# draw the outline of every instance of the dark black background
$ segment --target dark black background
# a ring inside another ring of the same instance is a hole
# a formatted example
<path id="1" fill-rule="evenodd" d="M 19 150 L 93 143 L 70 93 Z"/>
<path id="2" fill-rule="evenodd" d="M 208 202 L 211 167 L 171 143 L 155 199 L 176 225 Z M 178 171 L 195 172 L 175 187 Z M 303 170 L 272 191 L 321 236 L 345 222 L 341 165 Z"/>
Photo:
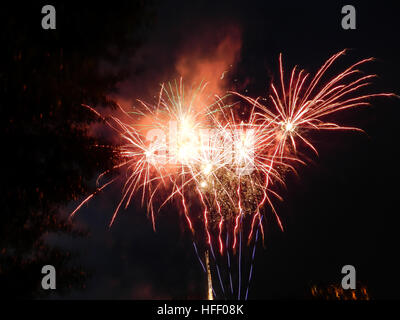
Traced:
<path id="1" fill-rule="evenodd" d="M 398 252 L 399 237 L 398 194 L 398 177 L 399 99 L 380 98 L 372 100 L 372 106 L 338 115 L 335 119 L 347 125 L 355 125 L 365 130 L 366 134 L 344 132 L 317 134 L 312 138 L 320 153 L 305 167 L 299 167 L 299 177 L 288 176 L 288 189 L 283 194 L 285 201 L 277 206 L 286 231 L 282 233 L 273 219 L 268 220 L 265 248 L 258 246 L 254 272 L 249 299 L 296 299 L 311 298 L 311 286 L 316 285 L 323 287 L 340 283 L 342 276 L 340 272 L 343 265 L 350 264 L 356 267 L 358 281 L 367 287 L 371 297 L 377 299 L 392 299 L 400 297 L 399 288 L 400 282 Z M 399 94 L 400 49 L 397 37 L 400 5 L 396 2 L 376 1 L 372 2 L 308 1 L 170 1 L 146 3 L 155 13 L 150 27 L 143 31 L 144 63 L 128 57 L 113 62 L 136 71 L 118 86 L 120 90 L 115 96 L 130 100 L 138 99 L 139 91 L 131 88 L 143 79 L 150 92 L 166 79 L 180 44 L 193 42 L 203 29 L 215 28 L 216 32 L 231 24 L 238 25 L 242 32 L 241 56 L 232 79 L 250 79 L 246 88 L 251 95 L 266 95 L 271 77 L 277 76 L 278 56 L 282 51 L 285 65 L 289 68 L 297 64 L 313 72 L 331 55 L 345 48 L 350 48 L 342 63 L 346 65 L 358 59 L 373 56 L 378 60 L 362 69 L 379 75 L 372 89 Z M 205 298 L 205 278 L 195 255 L 189 234 L 180 227 L 178 213 L 172 208 L 163 211 L 158 218 L 156 234 L 152 229 L 151 222 L 146 218 L 144 210 L 135 205 L 120 214 L 114 226 L 109 230 L 107 226 L 119 194 L 118 187 L 101 194 L 82 210 L 75 223 L 85 226 L 91 233 L 90 238 L 74 238 L 49 235 L 49 242 L 67 247 L 81 254 L 79 262 L 93 272 L 84 289 L 67 291 L 64 295 L 52 294 L 51 298 L 120 299 L 190 299 Z M 341 26 L 341 7 L 352 3 L 357 9 L 357 30 L 343 30 Z M 53 40 L 44 33 L 52 31 L 39 30 L 34 33 L 38 44 Z M 100 21 L 92 14 L 85 23 L 95 30 Z M 99 9 L 95 3 L 81 7 L 94 12 Z M 63 16 L 57 13 L 58 28 L 63 28 Z M 8 12 L 22 25 L 25 21 L 18 20 L 18 11 Z M 78 203 L 74 201 L 61 211 L 68 212 Z M 81 10 L 77 2 L 66 10 Z M 40 10 L 37 25 L 31 25 L 28 29 L 40 28 Z M 68 36 L 68 29 L 62 29 L 64 38 Z M 90 48 L 91 38 L 83 45 Z M 119 6 L 116 1 L 108 6 Z M 4 104 L 1 108 L 13 108 Z"/>

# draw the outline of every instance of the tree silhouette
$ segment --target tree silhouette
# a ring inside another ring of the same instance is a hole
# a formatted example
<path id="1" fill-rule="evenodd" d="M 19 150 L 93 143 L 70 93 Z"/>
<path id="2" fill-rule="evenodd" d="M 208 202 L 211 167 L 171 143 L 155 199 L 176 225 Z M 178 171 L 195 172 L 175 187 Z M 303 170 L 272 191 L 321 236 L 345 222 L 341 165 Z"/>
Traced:
<path id="1" fill-rule="evenodd" d="M 114 107 L 114 102 L 106 96 L 115 89 L 115 84 L 126 76 L 126 71 L 119 68 L 117 63 L 122 56 L 131 54 L 140 46 L 144 32 L 153 18 L 152 9 L 142 1 L 126 1 L 116 4 L 52 3 L 56 9 L 57 30 L 42 30 L 41 25 L 41 7 L 46 4 L 11 4 L 1 9 L 0 18 L 1 23 L 0 38 L 2 45 L 0 52 L 0 88 L 2 152 L 1 206 L 0 221 L 0 297 L 32 298 L 45 296 L 48 292 L 41 289 L 42 265 L 53 264 L 57 271 L 57 293 L 76 287 L 84 287 L 86 272 L 76 265 L 75 255 L 61 248 L 50 245 L 43 237 L 51 233 L 68 234 L 74 236 L 85 236 L 86 232 L 75 227 L 58 211 L 69 202 L 93 190 L 90 182 L 97 173 L 110 167 L 114 160 L 109 148 L 95 148 L 95 144 L 108 144 L 88 135 L 89 126 L 98 120 L 89 111 L 82 107 L 82 103 L 95 106 Z"/>

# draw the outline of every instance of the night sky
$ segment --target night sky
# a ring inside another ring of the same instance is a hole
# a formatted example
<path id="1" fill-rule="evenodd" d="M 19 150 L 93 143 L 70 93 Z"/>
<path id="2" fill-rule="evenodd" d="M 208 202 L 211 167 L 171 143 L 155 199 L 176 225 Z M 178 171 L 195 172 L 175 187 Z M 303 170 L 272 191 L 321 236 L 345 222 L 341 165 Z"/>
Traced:
<path id="1" fill-rule="evenodd" d="M 377 299 L 400 298 L 400 282 L 398 248 L 400 242 L 398 206 L 398 154 L 400 103 L 397 98 L 377 98 L 372 100 L 372 106 L 344 112 L 333 116 L 340 124 L 361 127 L 366 133 L 343 132 L 313 133 L 312 140 L 319 151 L 319 156 L 311 154 L 307 165 L 298 167 L 298 175 L 287 175 L 287 189 L 280 192 L 285 201 L 276 203 L 285 231 L 281 231 L 272 214 L 267 219 L 265 243 L 257 246 L 254 275 L 250 287 L 249 299 L 312 299 L 311 286 L 325 287 L 342 282 L 341 267 L 348 264 L 356 266 L 358 283 L 367 287 L 370 297 Z M 193 66 L 224 57 L 230 61 L 225 86 L 255 96 L 268 96 L 271 79 L 278 78 L 278 55 L 282 53 L 285 67 L 290 70 L 295 64 L 313 73 L 333 54 L 345 48 L 350 50 L 337 64 L 342 68 L 360 59 L 374 56 L 376 60 L 361 69 L 379 75 L 371 88 L 375 91 L 399 93 L 400 47 L 396 34 L 399 29 L 399 4 L 384 1 L 362 2 L 323 1 L 319 2 L 297 1 L 158 1 L 148 4 L 155 13 L 151 25 L 142 32 L 143 42 L 137 50 L 103 68 L 123 67 L 131 72 L 110 96 L 123 105 L 134 104 L 138 98 L 150 101 L 157 94 L 160 83 L 174 79 L 182 75 L 186 78 L 193 77 L 183 59 L 193 59 Z M 191 237 L 176 209 L 170 204 L 158 214 L 155 233 L 140 200 L 120 212 L 111 230 L 108 225 L 120 195 L 121 185 L 117 184 L 96 197 L 78 213 L 73 223 L 88 229 L 90 236 L 75 238 L 50 234 L 45 237 L 52 244 L 58 244 L 79 254 L 77 262 L 91 273 L 84 289 L 53 294 L 49 298 L 106 299 L 204 299 L 206 294 L 206 279 L 194 251 Z M 357 30 L 341 29 L 341 8 L 347 4 L 354 4 L 357 14 Z M 75 200 L 61 210 L 65 214 L 72 211 L 79 202 Z M 218 52 L 218 46 L 228 38 L 228 49 Z M 61 25 L 63 16 L 56 16 Z"/>

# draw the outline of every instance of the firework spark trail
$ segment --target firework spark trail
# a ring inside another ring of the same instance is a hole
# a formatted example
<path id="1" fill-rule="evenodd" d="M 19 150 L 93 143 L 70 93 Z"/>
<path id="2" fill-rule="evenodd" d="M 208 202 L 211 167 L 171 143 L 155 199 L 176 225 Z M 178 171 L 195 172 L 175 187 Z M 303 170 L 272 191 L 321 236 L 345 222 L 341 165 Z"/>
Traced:
<path id="1" fill-rule="evenodd" d="M 81 207 L 91 199 L 98 193 L 108 186 L 109 185 L 111 184 L 116 180 L 114 179 L 105 184 L 101 187 L 97 189 L 94 193 L 91 194 L 79 204 L 79 205 L 70 215 L 71 218 L 75 215 L 77 211 L 79 211 Z"/>
<path id="2" fill-rule="evenodd" d="M 202 261 L 202 260 L 199 255 L 197 247 L 195 243 L 195 241 L 193 241 L 193 244 L 196 255 L 199 261 L 204 272 L 205 273 L 207 272 L 205 267 Z"/>
<path id="3" fill-rule="evenodd" d="M 227 251 L 226 249 L 227 254 L 228 270 L 230 283 L 231 293 L 233 296 L 233 286 L 232 281 L 231 264 L 229 250 L 229 233 L 226 233 L 226 245 Z"/>
<path id="4" fill-rule="evenodd" d="M 162 86 L 155 106 L 138 99 L 139 106 L 128 112 L 119 107 L 120 116 L 113 115 L 105 117 L 89 106 L 85 105 L 119 135 L 123 144 L 114 148 L 121 159 L 117 165 L 99 175 L 97 183 L 113 170 L 125 170 L 126 175 L 119 175 L 123 181 L 122 194 L 110 221 L 110 226 L 114 223 L 120 208 L 128 208 L 136 193 L 141 190 L 141 204 L 146 206 L 155 230 L 155 215 L 168 201 L 174 201 L 178 205 L 195 240 L 204 241 L 196 238 L 200 230 L 195 230 L 199 219 L 207 242 L 215 259 L 212 245 L 214 235 L 217 239 L 220 256 L 226 250 L 231 290 L 233 295 L 229 243 L 235 255 L 239 235 L 239 270 L 238 299 L 241 295 L 241 264 L 243 227 L 244 221 L 251 221 L 247 241 L 249 245 L 255 234 L 264 236 L 262 219 L 268 206 L 283 231 L 283 225 L 273 203 L 273 198 L 282 199 L 273 189 L 276 184 L 286 185 L 284 177 L 288 171 L 296 173 L 295 164 L 305 164 L 298 151 L 300 144 L 318 154 L 317 149 L 306 134 L 314 130 L 362 130 L 325 121 L 326 117 L 340 111 L 352 108 L 369 105 L 369 98 L 396 96 L 390 93 L 362 93 L 377 75 L 362 75 L 358 68 L 374 59 L 370 58 L 359 61 L 327 80 L 328 74 L 337 59 L 345 54 L 345 49 L 328 59 L 313 77 L 304 70 L 298 70 L 297 66 L 292 69 L 286 82 L 282 59 L 279 55 L 279 84 L 271 83 L 270 103 L 265 105 L 260 102 L 260 98 L 254 98 L 230 91 L 230 98 L 237 96 L 242 101 L 251 105 L 250 111 L 244 115 L 235 109 L 240 103 L 227 104 L 227 97 L 212 96 L 206 93 L 206 83 L 201 83 L 187 91 L 182 80 Z M 118 179 L 114 178 L 100 187 L 82 201 L 72 213 L 71 217 L 98 193 Z M 199 204 L 202 209 L 200 217 L 192 212 Z M 195 252 L 204 269 L 194 241 Z M 226 235 L 225 248 L 222 239 L 224 231 Z M 161 133 L 168 133 L 169 139 Z"/>
<path id="5" fill-rule="evenodd" d="M 242 276 L 241 272 L 242 258 L 242 230 L 240 230 L 239 241 L 239 259 L 238 257 L 239 263 L 239 269 L 238 276 L 239 280 L 238 285 L 238 300 L 240 300 L 241 294 L 241 280 Z M 241 219 L 242 221 L 242 218 Z"/>
<path id="6" fill-rule="evenodd" d="M 218 240 L 220 253 L 222 256 L 223 252 L 223 249 L 222 234 L 223 223 L 224 221 L 223 215 L 221 211 L 221 207 L 217 198 L 217 194 L 215 189 L 214 191 L 215 203 L 216 203 L 218 214 L 219 212 L 220 221 L 218 225 L 219 229 Z"/>
<path id="7" fill-rule="evenodd" d="M 215 264 L 218 276 L 219 281 L 223 294 L 224 296 L 225 294 L 225 290 L 221 276 L 220 271 L 220 269 L 218 265 L 217 260 L 215 256 L 212 244 L 210 244 L 210 250 L 212 254 L 213 259 Z"/>
<path id="8" fill-rule="evenodd" d="M 262 222 L 262 216 L 259 223 L 259 225 L 256 232 L 254 244 L 252 254 L 252 258 L 249 275 L 248 284 L 246 291 L 245 300 L 249 299 L 248 298 L 248 296 L 250 285 L 252 278 L 254 263 L 256 248 L 257 243 L 258 239 L 259 229 Z"/>

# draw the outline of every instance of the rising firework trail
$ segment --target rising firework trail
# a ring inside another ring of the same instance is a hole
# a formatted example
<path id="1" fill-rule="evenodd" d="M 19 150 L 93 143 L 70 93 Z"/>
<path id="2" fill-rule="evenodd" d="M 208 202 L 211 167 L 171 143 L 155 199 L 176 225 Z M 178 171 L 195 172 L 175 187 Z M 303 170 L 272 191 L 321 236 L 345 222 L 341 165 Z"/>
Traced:
<path id="1" fill-rule="evenodd" d="M 306 164 L 298 149 L 300 144 L 319 154 L 309 137 L 311 133 L 320 130 L 361 130 L 357 128 L 342 126 L 328 119 L 335 113 L 348 109 L 368 105 L 370 98 L 395 95 L 388 93 L 364 93 L 375 75 L 362 74 L 358 67 L 374 59 L 364 59 L 353 64 L 341 72 L 329 77 L 335 63 L 346 51 L 341 51 L 327 60 L 314 76 L 296 67 L 286 76 L 283 66 L 282 55 L 279 56 L 279 84 L 272 83 L 268 103 L 260 103 L 261 99 L 232 92 L 222 97 L 208 93 L 206 82 L 195 87 L 185 88 L 183 80 L 162 84 L 157 103 L 151 104 L 138 100 L 139 106 L 129 111 L 120 108 L 119 115 L 103 116 L 89 106 L 85 106 L 100 117 L 121 139 L 122 143 L 114 148 L 119 160 L 113 169 L 122 171 L 120 176 L 102 184 L 101 180 L 106 180 L 109 171 L 99 174 L 98 189 L 81 202 L 72 213 L 71 217 L 96 194 L 119 179 L 123 181 L 122 194 L 110 221 L 110 226 L 114 223 L 120 208 L 127 208 L 134 198 L 141 198 L 141 204 L 146 206 L 154 228 L 157 214 L 167 202 L 175 203 L 193 236 L 195 252 L 208 276 L 209 298 L 214 298 L 210 269 L 210 252 L 215 265 L 222 291 L 225 295 L 224 287 L 230 288 L 233 296 L 234 287 L 231 274 L 232 255 L 238 257 L 237 299 L 242 297 L 242 241 L 255 244 L 259 234 L 264 238 L 263 217 L 267 211 L 271 211 L 282 231 L 283 225 L 273 203 L 275 199 L 283 200 L 274 187 L 278 184 L 284 185 L 287 171 L 295 172 L 295 164 Z M 229 282 L 225 287 L 214 251 L 228 258 Z M 237 111 L 242 102 L 250 106 L 244 114 Z M 251 263 L 248 285 L 253 274 L 253 261 Z M 200 246 L 206 255 L 198 254 Z M 247 300 L 249 285 L 244 296 Z M 255 246 L 251 256 L 254 261 Z M 240 101 L 232 101 L 236 96 Z M 202 262 L 202 255 L 206 261 Z"/>

